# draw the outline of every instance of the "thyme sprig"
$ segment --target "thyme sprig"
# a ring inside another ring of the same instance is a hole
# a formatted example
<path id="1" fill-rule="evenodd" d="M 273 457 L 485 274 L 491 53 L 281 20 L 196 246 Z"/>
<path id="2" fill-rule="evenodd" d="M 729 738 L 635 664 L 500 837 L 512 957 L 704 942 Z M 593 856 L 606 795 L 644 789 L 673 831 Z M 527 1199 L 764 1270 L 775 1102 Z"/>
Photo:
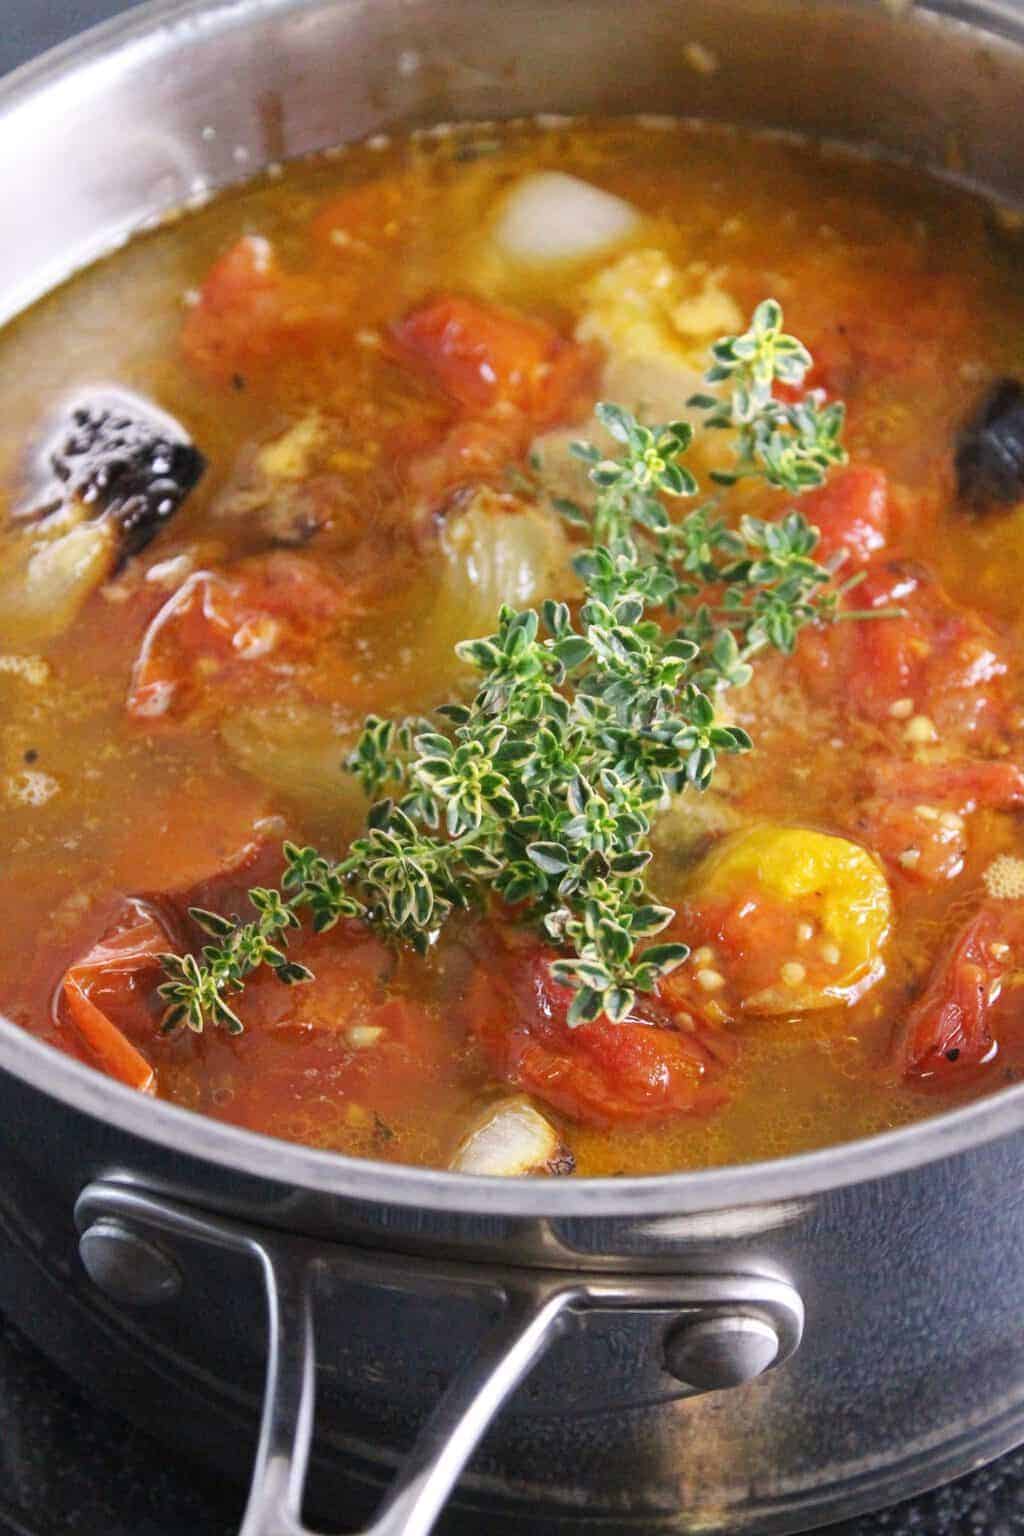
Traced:
<path id="1" fill-rule="evenodd" d="M 651 943 L 675 917 L 646 887 L 651 820 L 670 795 L 705 791 L 720 756 L 748 752 L 752 740 L 723 713 L 724 694 L 750 680 L 752 659 L 766 647 L 789 655 L 804 625 L 841 618 L 841 591 L 814 555 L 818 532 L 794 509 L 773 522 L 745 515 L 732 527 L 712 500 L 675 519 L 665 504 L 697 496 L 698 480 L 684 461 L 695 433 L 689 420 L 647 427 L 620 406 L 605 403 L 595 413 L 620 452 L 610 458 L 591 442 L 573 445 L 596 491 L 590 507 L 558 501 L 561 512 L 588 535 L 573 564 L 585 587 L 579 611 L 549 599 L 538 610 L 501 607 L 493 634 L 460 642 L 456 652 L 479 676 L 471 702 L 445 704 L 428 720 L 393 722 L 370 716 L 346 765 L 374 801 L 364 832 L 338 861 L 286 842 L 282 889 L 250 892 L 257 919 L 244 923 L 199 910 L 191 915 L 213 941 L 196 957 L 165 956 L 166 1026 L 242 1025 L 227 999 L 262 965 L 290 985 L 311 975 L 287 957 L 287 939 L 307 910 L 315 931 L 325 931 L 343 918 L 358 918 L 425 953 L 451 914 L 494 893 L 566 953 L 552 963 L 554 978 L 575 989 L 568 1022 L 624 1018 L 689 952 L 682 942 Z M 771 299 L 759 306 L 746 333 L 716 342 L 707 381 L 727 388 L 689 400 L 705 428 L 735 432 L 736 468 L 712 475 L 721 484 L 754 477 L 793 496 L 822 483 L 829 467 L 842 462 L 843 407 L 813 392 L 796 396 L 812 360 L 801 342 L 783 332 L 781 307 Z M 778 399 L 780 383 L 794 399 Z"/>

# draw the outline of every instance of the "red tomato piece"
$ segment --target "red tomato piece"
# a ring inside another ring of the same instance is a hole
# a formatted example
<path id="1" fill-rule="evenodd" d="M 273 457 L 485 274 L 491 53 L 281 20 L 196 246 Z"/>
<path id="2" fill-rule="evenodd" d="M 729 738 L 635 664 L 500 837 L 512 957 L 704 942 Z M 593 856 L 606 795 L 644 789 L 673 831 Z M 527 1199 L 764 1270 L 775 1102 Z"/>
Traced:
<path id="1" fill-rule="evenodd" d="M 910 800 L 930 804 L 939 802 L 958 812 L 969 812 L 979 807 L 997 810 L 1009 810 L 1024 804 L 1024 771 L 1014 763 L 1004 760 L 955 759 L 936 763 L 895 760 L 871 763 L 869 772 L 873 787 L 878 793 L 891 799 Z"/>
<path id="2" fill-rule="evenodd" d="M 156 1015 L 149 1001 L 160 971 L 159 955 L 176 947 L 163 920 L 147 903 L 129 898 L 109 931 L 65 975 L 61 985 L 59 1011 L 86 1043 L 107 1075 L 150 1095 L 156 1091 L 155 1071 L 134 1042 L 154 1035 Z"/>
<path id="3" fill-rule="evenodd" d="M 939 961 L 923 993 L 910 1009 L 897 1046 L 898 1056 L 905 1073 L 914 1077 L 943 1079 L 958 1071 L 987 1062 L 998 1048 L 993 1019 L 1008 974 L 1019 966 L 1024 947 L 1024 904 L 1003 901 L 988 903 L 972 918 L 956 938 L 948 954 Z"/>
<path id="4" fill-rule="evenodd" d="M 871 799 L 860 806 L 852 830 L 888 864 L 890 872 L 918 884 L 933 884 L 956 878 L 963 870 L 967 844 L 964 818 L 950 808 L 943 809 L 930 803 L 918 806 L 903 800 Z"/>
<path id="5" fill-rule="evenodd" d="M 212 686 L 219 690 L 234 683 L 257 683 L 276 667 L 292 665 L 315 647 L 352 606 L 351 596 L 325 572 L 300 556 L 278 553 L 227 573 L 194 572 L 162 607 L 148 627 L 133 672 L 126 708 L 134 718 L 148 722 L 177 718 L 190 712 Z"/>
<path id="6" fill-rule="evenodd" d="M 222 383 L 268 366 L 281 356 L 321 340 L 325 329 L 340 319 L 338 309 L 307 279 L 289 275 L 280 266 L 273 248 L 265 238 L 253 235 L 242 238 L 212 266 L 184 323 L 181 338 L 184 356 L 191 366 L 215 382 Z"/>
<path id="7" fill-rule="evenodd" d="M 931 763 L 892 759 L 869 764 L 868 776 L 875 793 L 860 806 L 853 830 L 883 857 L 895 873 L 916 883 L 931 884 L 957 877 L 963 869 L 967 845 L 966 817 L 978 808 L 1008 811 L 1024 803 L 1024 772 L 1009 761 L 958 759 Z"/>
<path id="8" fill-rule="evenodd" d="M 845 706 L 869 720 L 903 726 L 909 713 L 928 716 L 947 747 L 951 740 L 974 737 L 988 730 L 999 730 L 1008 701 L 1005 679 L 1008 668 L 999 640 L 989 625 L 976 613 L 958 608 L 923 569 L 897 561 L 869 565 L 867 578 L 856 588 L 853 599 L 859 609 L 903 608 L 905 616 L 839 623 L 827 628 L 805 630 L 797 653 L 803 685 L 824 703 L 841 698 Z M 907 711 L 897 718 L 891 711 L 895 703 Z"/>
<path id="9" fill-rule="evenodd" d="M 801 635 L 797 654 L 801 675 L 808 690 L 823 702 L 833 701 L 840 695 L 858 713 L 873 718 L 888 717 L 891 703 L 910 696 L 912 688 L 919 685 L 918 673 L 928 652 L 927 638 L 919 621 L 909 617 L 843 623 L 824 628 L 810 628 Z M 908 606 L 920 587 L 919 573 L 894 562 L 870 568 L 867 578 L 856 589 L 855 605 L 860 609 Z"/>
<path id="10" fill-rule="evenodd" d="M 499 404 L 512 405 L 540 426 L 569 415 L 592 381 L 596 354 L 590 349 L 565 340 L 548 324 L 470 297 L 442 296 L 413 311 L 392 330 L 399 353 L 420 364 L 449 396 L 467 411 L 480 412 Z"/>
<path id="11" fill-rule="evenodd" d="M 523 458 L 533 434 L 530 424 L 518 411 L 507 416 L 458 422 L 433 450 L 422 453 L 409 462 L 407 480 L 410 490 L 432 506 L 460 487 L 486 484 L 501 486 L 507 465 Z M 427 526 L 435 527 L 432 518 Z"/>
<path id="12" fill-rule="evenodd" d="M 889 530 L 888 481 L 883 471 L 868 466 L 850 465 L 832 476 L 825 485 L 801 498 L 800 509 L 811 523 L 819 528 L 820 538 L 814 557 L 824 562 L 844 555 L 856 563 L 864 563 L 885 546 Z"/>
<path id="13" fill-rule="evenodd" d="M 385 995 L 396 965 L 394 950 L 356 923 L 345 923 L 323 936 L 296 933 L 288 951 L 314 971 L 314 983 L 286 988 L 265 970 L 252 976 L 236 1005 L 246 1028 L 242 1035 L 229 1038 L 218 1032 L 203 1041 L 207 1064 L 232 1085 L 230 1099 L 216 1106 L 217 1115 L 238 1124 L 331 1146 L 364 1121 L 368 1137 L 389 1135 L 388 1120 L 403 1118 L 411 1098 L 429 1096 L 433 1082 L 441 1093 L 450 1091 L 458 1073 L 459 1050 L 450 1025 L 434 1010 L 407 995 Z"/>
<path id="14" fill-rule="evenodd" d="M 570 1029 L 566 1020 L 573 993 L 550 979 L 551 952 L 535 949 L 506 953 L 478 970 L 467 997 L 467 1017 L 496 1074 L 505 1082 L 522 1089 L 571 1118 L 599 1126 L 658 1120 L 680 1113 L 713 1110 L 725 1097 L 716 1080 L 733 1049 L 731 1040 L 708 1029 L 696 1034 L 691 1017 L 682 1010 L 676 1015 L 655 1003 L 645 1006 L 644 1011 L 619 1024 L 602 1019 Z"/>

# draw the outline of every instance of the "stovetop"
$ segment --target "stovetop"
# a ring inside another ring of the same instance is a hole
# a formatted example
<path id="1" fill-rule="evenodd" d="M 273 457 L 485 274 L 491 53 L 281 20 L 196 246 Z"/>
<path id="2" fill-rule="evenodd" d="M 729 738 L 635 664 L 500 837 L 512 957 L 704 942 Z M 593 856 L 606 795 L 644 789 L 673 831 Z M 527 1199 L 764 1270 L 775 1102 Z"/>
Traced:
<path id="1" fill-rule="evenodd" d="M 0 1536 L 236 1536 L 245 1495 L 181 1459 L 113 1413 L 92 1404 L 0 1316 Z M 937 1492 L 889 1511 L 829 1528 L 829 1536 L 1018 1536 L 1024 1533 L 1024 1449 Z M 0 0 L 0 75 L 31 56 L 90 25 L 130 9 L 128 0 Z"/>
<path id="2" fill-rule="evenodd" d="M 0 1536 L 237 1536 L 245 1496 L 173 1453 L 111 1412 L 87 1400 L 11 1326 L 0 1317 Z M 826 1536 L 1020 1536 L 1024 1531 L 1024 1448 L 932 1494 L 882 1513 L 830 1527 Z"/>

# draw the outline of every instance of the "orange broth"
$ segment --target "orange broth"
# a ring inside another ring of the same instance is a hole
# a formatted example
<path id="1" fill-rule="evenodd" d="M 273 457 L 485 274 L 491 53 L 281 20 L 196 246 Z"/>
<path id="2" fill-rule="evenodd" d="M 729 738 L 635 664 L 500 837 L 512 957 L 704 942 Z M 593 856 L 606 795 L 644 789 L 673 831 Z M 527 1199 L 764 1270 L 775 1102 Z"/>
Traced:
<path id="1" fill-rule="evenodd" d="M 684 805 L 656 833 L 655 890 L 670 903 L 694 900 L 694 871 L 725 832 L 769 821 L 844 836 L 878 856 L 894 909 L 880 977 L 855 1001 L 807 1011 L 751 1013 L 720 946 L 702 968 L 725 979 L 715 1099 L 690 1112 L 580 1117 L 534 1092 L 584 1175 L 657 1173 L 794 1153 L 901 1125 L 1017 1080 L 1024 1057 L 1024 1013 L 1014 1003 L 1014 902 L 1005 900 L 979 942 L 1000 955 L 993 1049 L 935 1071 L 907 1070 L 907 1011 L 942 971 L 966 923 L 993 904 L 981 877 L 997 855 L 1024 853 L 1014 793 L 942 778 L 950 763 L 1012 766 L 1024 757 L 1021 683 L 1024 510 L 970 515 L 957 503 L 951 462 L 958 429 L 991 382 L 1019 367 L 1024 331 L 1020 244 L 984 202 L 906 171 L 810 147 L 692 126 L 592 120 L 559 127 L 517 124 L 397 138 L 287 167 L 148 232 L 43 300 L 0 334 L 0 521 L 32 499 L 42 428 L 67 396 L 113 385 L 153 401 L 183 425 L 208 462 L 200 484 L 145 548 L 108 570 L 57 634 L 26 630 L 0 593 L 0 835 L 6 898 L 0 933 L 0 1007 L 19 1025 L 58 1048 L 102 1067 L 60 994 L 62 976 L 122 920 L 127 896 L 163 916 L 169 943 L 198 945 L 183 916 L 187 899 L 242 912 L 245 886 L 276 877 L 282 836 L 340 853 L 366 809 L 342 762 L 365 713 L 424 712 L 466 686 L 454 641 L 490 629 L 493 593 L 468 579 L 456 529 L 468 506 L 499 528 L 531 514 L 521 478 L 532 443 L 586 422 L 610 351 L 606 326 L 584 324 L 601 276 L 633 253 L 660 252 L 685 294 L 749 311 L 770 293 L 818 360 L 812 380 L 847 402 L 851 466 L 877 473 L 887 505 L 886 545 L 869 552 L 870 584 L 910 571 L 911 653 L 932 672 L 902 689 L 881 620 L 842 637 L 804 634 L 795 659 L 766 658 L 731 706 L 756 750 L 723 766 L 712 801 L 722 818 L 687 832 Z M 479 1111 L 511 1089 L 473 1029 L 481 973 L 502 1008 L 503 951 L 472 916 L 453 922 L 425 959 L 392 950 L 350 923 L 295 948 L 318 980 L 290 990 L 261 975 L 235 1003 L 246 1031 L 162 1034 L 151 959 L 128 983 L 93 978 L 165 1098 L 217 1118 L 340 1152 L 443 1167 Z M 505 259 L 489 232 L 503 196 L 525 174 L 562 170 L 629 200 L 642 223 L 618 245 L 578 262 L 531 264 Z M 444 295 L 525 316 L 536 353 L 532 388 L 498 404 L 394 342 L 410 313 Z M 573 596 L 564 534 L 539 520 L 531 548 L 544 594 Z M 726 494 L 724 507 L 781 513 L 788 498 L 743 490 Z M 893 764 L 931 769 L 925 790 L 885 779 Z M 871 491 L 866 480 L 815 504 L 826 524 L 841 498 Z M 761 965 L 800 960 L 766 936 Z M 998 658 L 965 682 L 965 650 Z M 510 966 L 531 940 L 513 930 Z M 159 615 L 193 581 L 171 621 Z"/>

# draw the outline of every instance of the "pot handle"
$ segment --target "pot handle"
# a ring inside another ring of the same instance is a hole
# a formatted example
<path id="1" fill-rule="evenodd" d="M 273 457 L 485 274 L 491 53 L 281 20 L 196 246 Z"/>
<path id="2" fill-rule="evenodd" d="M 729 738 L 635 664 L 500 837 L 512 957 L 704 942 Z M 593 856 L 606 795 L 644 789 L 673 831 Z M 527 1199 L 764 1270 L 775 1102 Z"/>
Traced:
<path id="1" fill-rule="evenodd" d="M 359 1536 L 428 1536 L 459 1476 L 497 1413 L 573 1314 L 586 1310 L 621 1310 L 666 1313 L 665 1366 L 686 1396 L 739 1385 L 786 1361 L 799 1345 L 805 1316 L 799 1294 L 784 1280 L 749 1274 L 669 1276 L 497 1268 L 389 1253 L 386 1268 L 372 1251 L 309 1240 L 237 1223 L 119 1183 L 98 1181 L 84 1188 L 76 1205 L 82 1259 L 95 1284 L 122 1302 L 151 1303 L 170 1299 L 180 1288 L 182 1271 L 176 1239 L 185 1239 L 249 1254 L 261 1265 L 268 1312 L 268 1358 L 260 1437 L 241 1536 L 317 1536 L 302 1520 L 302 1502 L 313 1435 L 316 1356 L 311 1295 L 318 1274 L 419 1294 L 481 1294 L 500 1305 L 500 1318 L 453 1380 L 417 1437 L 374 1520 Z"/>
<path id="2" fill-rule="evenodd" d="M 504 1313 L 454 1379 L 419 1434 L 375 1519 L 359 1536 L 428 1536 L 461 1472 L 498 1411 L 550 1343 L 575 1295 L 568 1288 L 542 1298 L 510 1295 Z M 240 1536 L 314 1536 L 300 1519 L 303 1491 L 312 1437 L 315 1357 L 309 1289 L 310 1270 L 278 1255 L 269 1256 L 264 1271 L 270 1320 L 270 1344 L 261 1432 L 249 1498 Z"/>

